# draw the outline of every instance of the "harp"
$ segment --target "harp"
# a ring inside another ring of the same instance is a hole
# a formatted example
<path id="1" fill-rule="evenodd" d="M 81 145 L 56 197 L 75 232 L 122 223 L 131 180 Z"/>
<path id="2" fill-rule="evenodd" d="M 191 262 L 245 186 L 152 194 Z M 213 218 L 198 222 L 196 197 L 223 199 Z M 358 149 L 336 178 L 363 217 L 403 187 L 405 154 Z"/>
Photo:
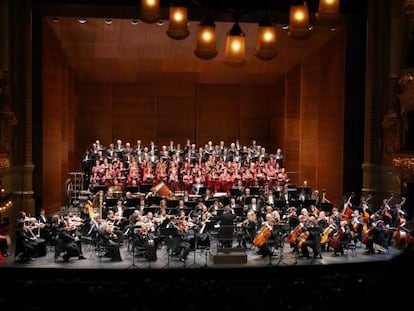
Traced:
<path id="1" fill-rule="evenodd" d="M 95 218 L 93 217 L 96 215 L 98 215 L 102 217 L 102 214 L 103 200 L 104 192 L 101 190 L 94 195 L 92 203 L 89 199 L 85 204 L 88 211 L 89 216 L 91 220 Z"/>

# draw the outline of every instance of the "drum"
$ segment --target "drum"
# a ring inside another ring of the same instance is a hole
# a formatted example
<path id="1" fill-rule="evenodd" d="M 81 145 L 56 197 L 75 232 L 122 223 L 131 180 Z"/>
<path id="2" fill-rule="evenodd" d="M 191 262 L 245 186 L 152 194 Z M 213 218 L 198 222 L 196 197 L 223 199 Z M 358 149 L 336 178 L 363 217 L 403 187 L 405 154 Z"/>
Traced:
<path id="1" fill-rule="evenodd" d="M 159 195 L 163 197 L 172 197 L 173 195 L 173 193 L 172 192 L 164 182 L 161 182 L 152 188 L 152 192 Z"/>

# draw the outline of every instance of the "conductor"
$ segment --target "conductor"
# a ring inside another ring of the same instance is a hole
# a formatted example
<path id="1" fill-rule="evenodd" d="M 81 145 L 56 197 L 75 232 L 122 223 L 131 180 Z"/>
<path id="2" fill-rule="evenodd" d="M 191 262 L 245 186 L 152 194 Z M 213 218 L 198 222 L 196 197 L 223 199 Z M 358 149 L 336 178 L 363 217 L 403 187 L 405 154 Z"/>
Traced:
<path id="1" fill-rule="evenodd" d="M 223 214 L 220 219 L 219 222 L 220 226 L 219 241 L 224 248 L 230 248 L 232 247 L 233 239 L 234 227 L 234 223 L 236 216 L 231 212 L 231 208 L 228 205 L 224 207 Z"/>

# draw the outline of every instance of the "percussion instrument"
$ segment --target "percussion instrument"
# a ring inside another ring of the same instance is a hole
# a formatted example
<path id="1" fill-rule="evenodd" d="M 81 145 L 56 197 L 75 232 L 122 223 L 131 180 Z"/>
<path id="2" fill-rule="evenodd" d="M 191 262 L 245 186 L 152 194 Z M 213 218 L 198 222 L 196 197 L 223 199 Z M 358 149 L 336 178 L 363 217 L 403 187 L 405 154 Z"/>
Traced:
<path id="1" fill-rule="evenodd" d="M 151 190 L 154 193 L 160 195 L 160 196 L 169 198 L 174 197 L 174 195 L 173 193 L 164 182 L 160 182 L 160 183 L 153 187 Z"/>

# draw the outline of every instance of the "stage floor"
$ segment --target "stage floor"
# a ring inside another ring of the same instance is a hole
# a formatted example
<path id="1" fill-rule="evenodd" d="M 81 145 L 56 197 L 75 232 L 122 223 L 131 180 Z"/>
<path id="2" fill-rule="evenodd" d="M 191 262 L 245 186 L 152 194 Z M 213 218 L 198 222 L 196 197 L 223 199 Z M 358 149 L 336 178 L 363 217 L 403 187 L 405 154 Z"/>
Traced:
<path id="1" fill-rule="evenodd" d="M 59 269 L 172 269 L 183 268 L 187 269 L 204 268 L 249 268 L 275 266 L 286 266 L 327 265 L 381 261 L 387 261 L 400 254 L 399 250 L 391 247 L 388 254 L 384 253 L 380 254 L 365 254 L 366 250 L 365 245 L 358 243 L 354 250 L 345 250 L 344 255 L 335 255 L 333 251 L 325 252 L 322 253 L 322 259 L 307 258 L 302 258 L 292 251 L 291 246 L 286 244 L 280 249 L 275 249 L 272 257 L 263 257 L 257 254 L 257 248 L 253 246 L 246 249 L 236 247 L 237 243 L 233 243 L 234 247 L 230 249 L 226 249 L 218 248 L 216 239 L 211 239 L 210 249 L 196 249 L 191 251 L 185 262 L 181 262 L 178 257 L 168 256 L 166 245 L 162 244 L 157 250 L 157 259 L 154 261 L 149 261 L 141 256 L 134 255 L 128 245 L 124 245 L 120 248 L 121 252 L 122 261 L 118 262 L 112 262 L 109 258 L 103 257 L 99 257 L 94 246 L 85 244 L 82 246 L 84 255 L 86 259 L 80 260 L 76 257 L 72 257 L 69 262 L 65 262 L 61 256 L 55 262 L 53 246 L 48 246 L 47 251 L 45 256 L 37 257 L 33 260 L 25 263 L 15 262 L 14 246 L 9 247 L 10 255 L 0 260 L 0 267 L 6 267 L 27 268 L 34 269 L 38 268 Z"/>

